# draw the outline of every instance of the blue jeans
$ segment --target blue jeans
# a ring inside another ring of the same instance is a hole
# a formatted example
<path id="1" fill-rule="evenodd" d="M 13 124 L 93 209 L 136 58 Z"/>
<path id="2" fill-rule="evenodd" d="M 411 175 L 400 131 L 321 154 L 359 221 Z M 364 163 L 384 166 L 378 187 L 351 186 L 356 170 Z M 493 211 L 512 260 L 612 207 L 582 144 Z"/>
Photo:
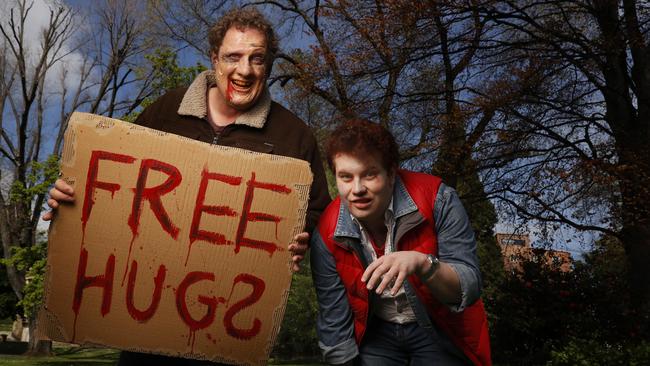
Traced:
<path id="1" fill-rule="evenodd" d="M 416 323 L 400 324 L 388 322 L 375 317 L 370 322 L 359 350 L 359 354 L 356 365 L 367 366 L 397 366 L 407 365 L 416 366 L 421 365 L 434 366 L 443 365 L 441 366 L 472 365 L 461 352 L 447 340 L 442 338 L 434 329 L 429 330 L 421 327 Z"/>

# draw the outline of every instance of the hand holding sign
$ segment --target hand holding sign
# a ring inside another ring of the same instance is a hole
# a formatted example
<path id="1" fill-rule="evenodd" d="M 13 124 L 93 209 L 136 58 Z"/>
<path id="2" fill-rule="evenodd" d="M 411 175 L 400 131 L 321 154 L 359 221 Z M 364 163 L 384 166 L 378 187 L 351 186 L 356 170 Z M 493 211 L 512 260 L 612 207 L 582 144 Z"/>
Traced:
<path id="1" fill-rule="evenodd" d="M 311 178 L 308 164 L 297 160 L 208 145 L 98 116 L 75 114 L 69 123 L 62 160 L 63 178 L 54 184 L 48 204 L 58 212 L 50 230 L 45 307 L 38 317 L 51 339 L 79 343 L 103 344 L 117 348 L 179 356 L 259 365 L 266 361 L 281 322 L 291 277 L 305 253 L 309 236 L 302 232 Z M 48 212 L 43 219 L 51 219 L 54 213 Z"/>
<path id="2" fill-rule="evenodd" d="M 50 197 L 48 198 L 47 203 L 51 210 L 45 213 L 41 218 L 45 221 L 50 221 L 54 217 L 55 211 L 61 203 L 65 203 L 66 202 L 70 203 L 74 202 L 74 192 L 73 188 L 62 179 L 57 179 L 53 188 L 49 192 Z"/>

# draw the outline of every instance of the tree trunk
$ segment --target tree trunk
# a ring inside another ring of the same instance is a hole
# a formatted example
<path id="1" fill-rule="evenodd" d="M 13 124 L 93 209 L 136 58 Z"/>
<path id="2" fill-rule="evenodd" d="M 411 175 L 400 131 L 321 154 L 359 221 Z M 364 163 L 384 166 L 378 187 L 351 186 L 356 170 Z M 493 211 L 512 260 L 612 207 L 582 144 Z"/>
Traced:
<path id="1" fill-rule="evenodd" d="M 9 213 L 13 207 L 12 205 L 6 205 L 5 202 L 4 197 L 0 197 L 0 202 L 5 206 L 0 208 L 0 241 L 2 245 L 2 257 L 9 260 L 12 256 L 11 248 L 12 244 L 16 242 L 15 237 L 13 234 L 16 230 L 12 223 L 15 223 L 14 219 Z M 16 269 L 15 265 L 11 264 L 6 264 L 5 266 L 9 282 L 16 296 L 20 300 L 23 298 L 24 276 L 21 272 Z"/>
<path id="2" fill-rule="evenodd" d="M 627 151 L 622 152 L 620 161 L 622 169 L 620 181 L 622 226 L 620 234 L 628 260 L 629 268 L 629 280 L 632 302 L 637 310 L 642 311 L 649 308 L 650 302 L 650 271 L 647 267 L 650 263 L 650 188 L 648 184 L 650 180 L 650 164 L 647 160 L 648 149 L 639 146 L 630 141 L 626 141 L 628 147 Z M 633 149 L 637 151 L 629 151 Z"/>
<path id="3" fill-rule="evenodd" d="M 27 355 L 34 356 L 50 356 L 53 354 L 52 349 L 52 341 L 48 339 L 43 341 L 38 325 L 37 314 L 33 314 L 35 315 L 30 316 L 29 322 L 29 326 L 30 334 L 28 351 L 26 353 Z"/>

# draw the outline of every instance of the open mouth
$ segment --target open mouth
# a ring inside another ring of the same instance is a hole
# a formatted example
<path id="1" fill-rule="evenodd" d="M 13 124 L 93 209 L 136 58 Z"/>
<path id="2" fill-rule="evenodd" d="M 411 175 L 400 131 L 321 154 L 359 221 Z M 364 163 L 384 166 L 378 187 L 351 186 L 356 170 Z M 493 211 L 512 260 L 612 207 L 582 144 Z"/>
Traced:
<path id="1" fill-rule="evenodd" d="M 359 199 L 352 201 L 350 201 L 350 204 L 354 207 L 358 209 L 364 209 L 370 206 L 372 200 L 368 198 L 363 198 L 365 199 Z"/>
<path id="2" fill-rule="evenodd" d="M 236 90 L 245 90 L 249 88 L 253 85 L 253 83 L 248 81 L 235 80 L 231 80 L 231 83 Z"/>

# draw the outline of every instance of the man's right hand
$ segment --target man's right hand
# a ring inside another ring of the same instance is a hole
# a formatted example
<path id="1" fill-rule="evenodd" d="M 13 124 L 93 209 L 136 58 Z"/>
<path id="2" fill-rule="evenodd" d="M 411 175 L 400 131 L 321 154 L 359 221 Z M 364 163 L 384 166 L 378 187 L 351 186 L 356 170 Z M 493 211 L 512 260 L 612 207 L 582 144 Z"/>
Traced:
<path id="1" fill-rule="evenodd" d="M 45 213 L 42 217 L 43 221 L 48 221 L 52 219 L 56 210 L 60 204 L 65 202 L 72 203 L 74 202 L 74 192 L 73 188 L 62 179 L 57 179 L 55 183 L 53 188 L 49 192 L 50 198 L 48 198 L 47 203 L 52 210 Z"/>

